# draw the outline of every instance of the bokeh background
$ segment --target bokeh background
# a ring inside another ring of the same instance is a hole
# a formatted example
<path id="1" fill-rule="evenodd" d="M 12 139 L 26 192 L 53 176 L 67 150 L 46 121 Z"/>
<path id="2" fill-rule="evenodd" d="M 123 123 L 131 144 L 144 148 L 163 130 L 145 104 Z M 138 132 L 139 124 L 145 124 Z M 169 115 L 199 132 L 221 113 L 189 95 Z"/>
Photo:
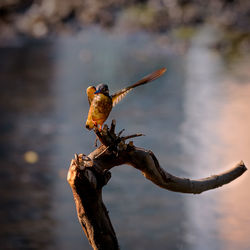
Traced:
<path id="1" fill-rule="evenodd" d="M 153 83 L 134 90 L 113 110 L 107 123 L 116 118 L 118 131 L 125 127 L 125 133 L 142 133 L 147 136 L 133 140 L 135 145 L 150 149 L 155 153 L 163 167 L 172 174 L 182 177 L 201 178 L 227 170 L 243 159 L 248 168 L 250 164 L 250 74 L 249 68 L 250 38 L 250 1 L 218 0 L 207 1 L 195 0 L 131 0 L 127 1 L 75 0 L 0 0 L 0 164 L 0 249 L 91 249 L 78 221 L 72 194 L 66 179 L 67 170 L 74 153 L 90 153 L 94 148 L 95 133 L 87 131 L 84 126 L 88 110 L 88 105 L 85 90 L 90 84 L 107 83 L 112 93 L 161 67 L 168 67 L 165 75 Z M 220 188 L 197 195 L 179 194 L 160 189 L 147 180 L 136 170 L 125 165 L 112 169 L 112 178 L 104 190 L 104 201 L 107 207 L 120 244 L 121 249 L 151 250 L 176 249 L 204 250 L 208 249 L 245 250 L 250 249 L 250 199 L 249 188 L 250 178 L 248 172 L 233 182 Z"/>

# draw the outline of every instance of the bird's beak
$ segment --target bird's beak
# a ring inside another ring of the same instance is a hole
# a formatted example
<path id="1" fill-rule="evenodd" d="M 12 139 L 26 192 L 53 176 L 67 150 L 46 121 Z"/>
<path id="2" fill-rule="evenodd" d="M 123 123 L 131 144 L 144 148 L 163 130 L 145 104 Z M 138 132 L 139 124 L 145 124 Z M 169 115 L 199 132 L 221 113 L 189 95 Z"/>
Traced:
<path id="1" fill-rule="evenodd" d="M 101 90 L 99 88 L 98 90 L 93 93 L 96 94 L 97 94 L 101 92 Z"/>

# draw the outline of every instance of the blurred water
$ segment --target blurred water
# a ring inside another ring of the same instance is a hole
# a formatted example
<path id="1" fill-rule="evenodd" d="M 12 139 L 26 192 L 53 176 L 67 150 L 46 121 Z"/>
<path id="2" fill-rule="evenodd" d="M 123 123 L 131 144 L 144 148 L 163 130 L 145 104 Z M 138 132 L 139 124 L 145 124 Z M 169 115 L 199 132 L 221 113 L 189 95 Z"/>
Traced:
<path id="1" fill-rule="evenodd" d="M 248 166 L 250 160 L 249 155 L 250 137 L 249 133 L 250 121 L 250 76 L 247 69 L 249 61 L 240 61 L 235 63 L 233 69 L 226 68 L 222 57 L 210 48 L 217 36 L 216 31 L 205 27 L 193 39 L 186 53 L 181 49 L 165 44 L 159 38 L 144 34 L 119 35 L 93 29 L 71 37 L 62 37 L 52 41 L 24 41 L 20 46 L 0 49 L 1 114 L 0 171 L 1 216 L 0 245 L 5 249 L 91 249 L 77 220 L 74 202 L 70 188 L 66 181 L 66 174 L 71 159 L 74 153 L 90 153 L 93 149 L 95 136 L 84 128 L 88 107 L 85 90 L 90 84 L 107 83 L 113 92 L 137 80 L 156 69 L 166 66 L 168 70 L 165 75 L 153 83 L 133 91 L 112 111 L 108 123 L 116 117 L 118 129 L 126 128 L 126 134 L 139 132 L 147 135 L 134 141 L 136 145 L 150 149 L 155 153 L 163 167 L 173 174 L 184 177 L 199 178 L 222 172 L 242 158 Z M 122 249 L 236 249 L 249 249 L 250 217 L 248 212 L 250 208 L 248 189 L 248 173 L 229 185 L 200 195 L 185 195 L 161 190 L 145 179 L 139 172 L 127 166 L 121 166 L 112 170 L 112 179 L 104 189 L 104 200 L 108 209 Z M 39 157 L 38 161 L 32 165 L 25 162 L 23 155 L 30 150 L 35 151 Z"/>

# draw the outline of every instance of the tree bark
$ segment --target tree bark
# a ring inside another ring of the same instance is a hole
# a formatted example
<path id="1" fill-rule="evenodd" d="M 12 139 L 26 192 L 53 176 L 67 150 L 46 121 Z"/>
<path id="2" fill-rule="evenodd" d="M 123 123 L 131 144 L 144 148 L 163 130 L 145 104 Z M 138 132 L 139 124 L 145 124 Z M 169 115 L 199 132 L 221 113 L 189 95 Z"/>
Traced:
<path id="1" fill-rule="evenodd" d="M 223 173 L 202 179 L 193 180 L 185 178 L 180 178 L 170 174 L 161 167 L 156 157 L 152 151 L 141 148 L 135 147 L 132 141 L 126 144 L 126 140 L 135 137 L 143 135 L 141 133 L 123 137 L 121 135 L 122 131 L 116 135 L 115 132 L 115 122 L 113 119 L 110 129 L 105 125 L 102 131 L 95 131 L 102 145 L 87 156 L 83 154 L 75 155 L 75 159 L 72 160 L 68 173 L 67 179 L 71 187 L 75 201 L 79 220 L 86 235 L 93 249 L 119 249 L 118 242 L 107 212 L 102 200 L 102 187 L 106 184 L 111 177 L 110 168 L 124 164 L 130 165 L 142 172 L 144 176 L 155 184 L 165 189 L 176 192 L 199 194 L 205 191 L 219 187 L 232 181 L 244 173 L 247 169 L 242 160 L 235 167 Z"/>
<path id="2" fill-rule="evenodd" d="M 95 249 L 110 249 L 112 250 L 119 249 L 117 239 L 113 228 L 108 215 L 108 212 L 102 200 L 102 187 L 107 183 L 111 176 L 110 171 L 104 171 L 101 173 L 95 170 L 95 168 L 83 168 L 80 162 L 77 154 L 75 160 L 72 160 L 67 179 L 72 189 L 79 221 L 88 239 L 91 246 Z"/>

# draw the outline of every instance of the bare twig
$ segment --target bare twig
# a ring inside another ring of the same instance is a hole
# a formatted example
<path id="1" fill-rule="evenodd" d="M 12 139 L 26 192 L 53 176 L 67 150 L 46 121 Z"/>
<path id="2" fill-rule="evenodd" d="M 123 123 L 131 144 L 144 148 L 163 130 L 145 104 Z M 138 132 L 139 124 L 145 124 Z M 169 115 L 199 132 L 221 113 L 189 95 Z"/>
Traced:
<path id="1" fill-rule="evenodd" d="M 137 137 L 144 136 L 146 135 L 142 134 L 133 134 L 131 135 L 122 137 L 121 139 L 125 141 L 125 140 Z"/>

